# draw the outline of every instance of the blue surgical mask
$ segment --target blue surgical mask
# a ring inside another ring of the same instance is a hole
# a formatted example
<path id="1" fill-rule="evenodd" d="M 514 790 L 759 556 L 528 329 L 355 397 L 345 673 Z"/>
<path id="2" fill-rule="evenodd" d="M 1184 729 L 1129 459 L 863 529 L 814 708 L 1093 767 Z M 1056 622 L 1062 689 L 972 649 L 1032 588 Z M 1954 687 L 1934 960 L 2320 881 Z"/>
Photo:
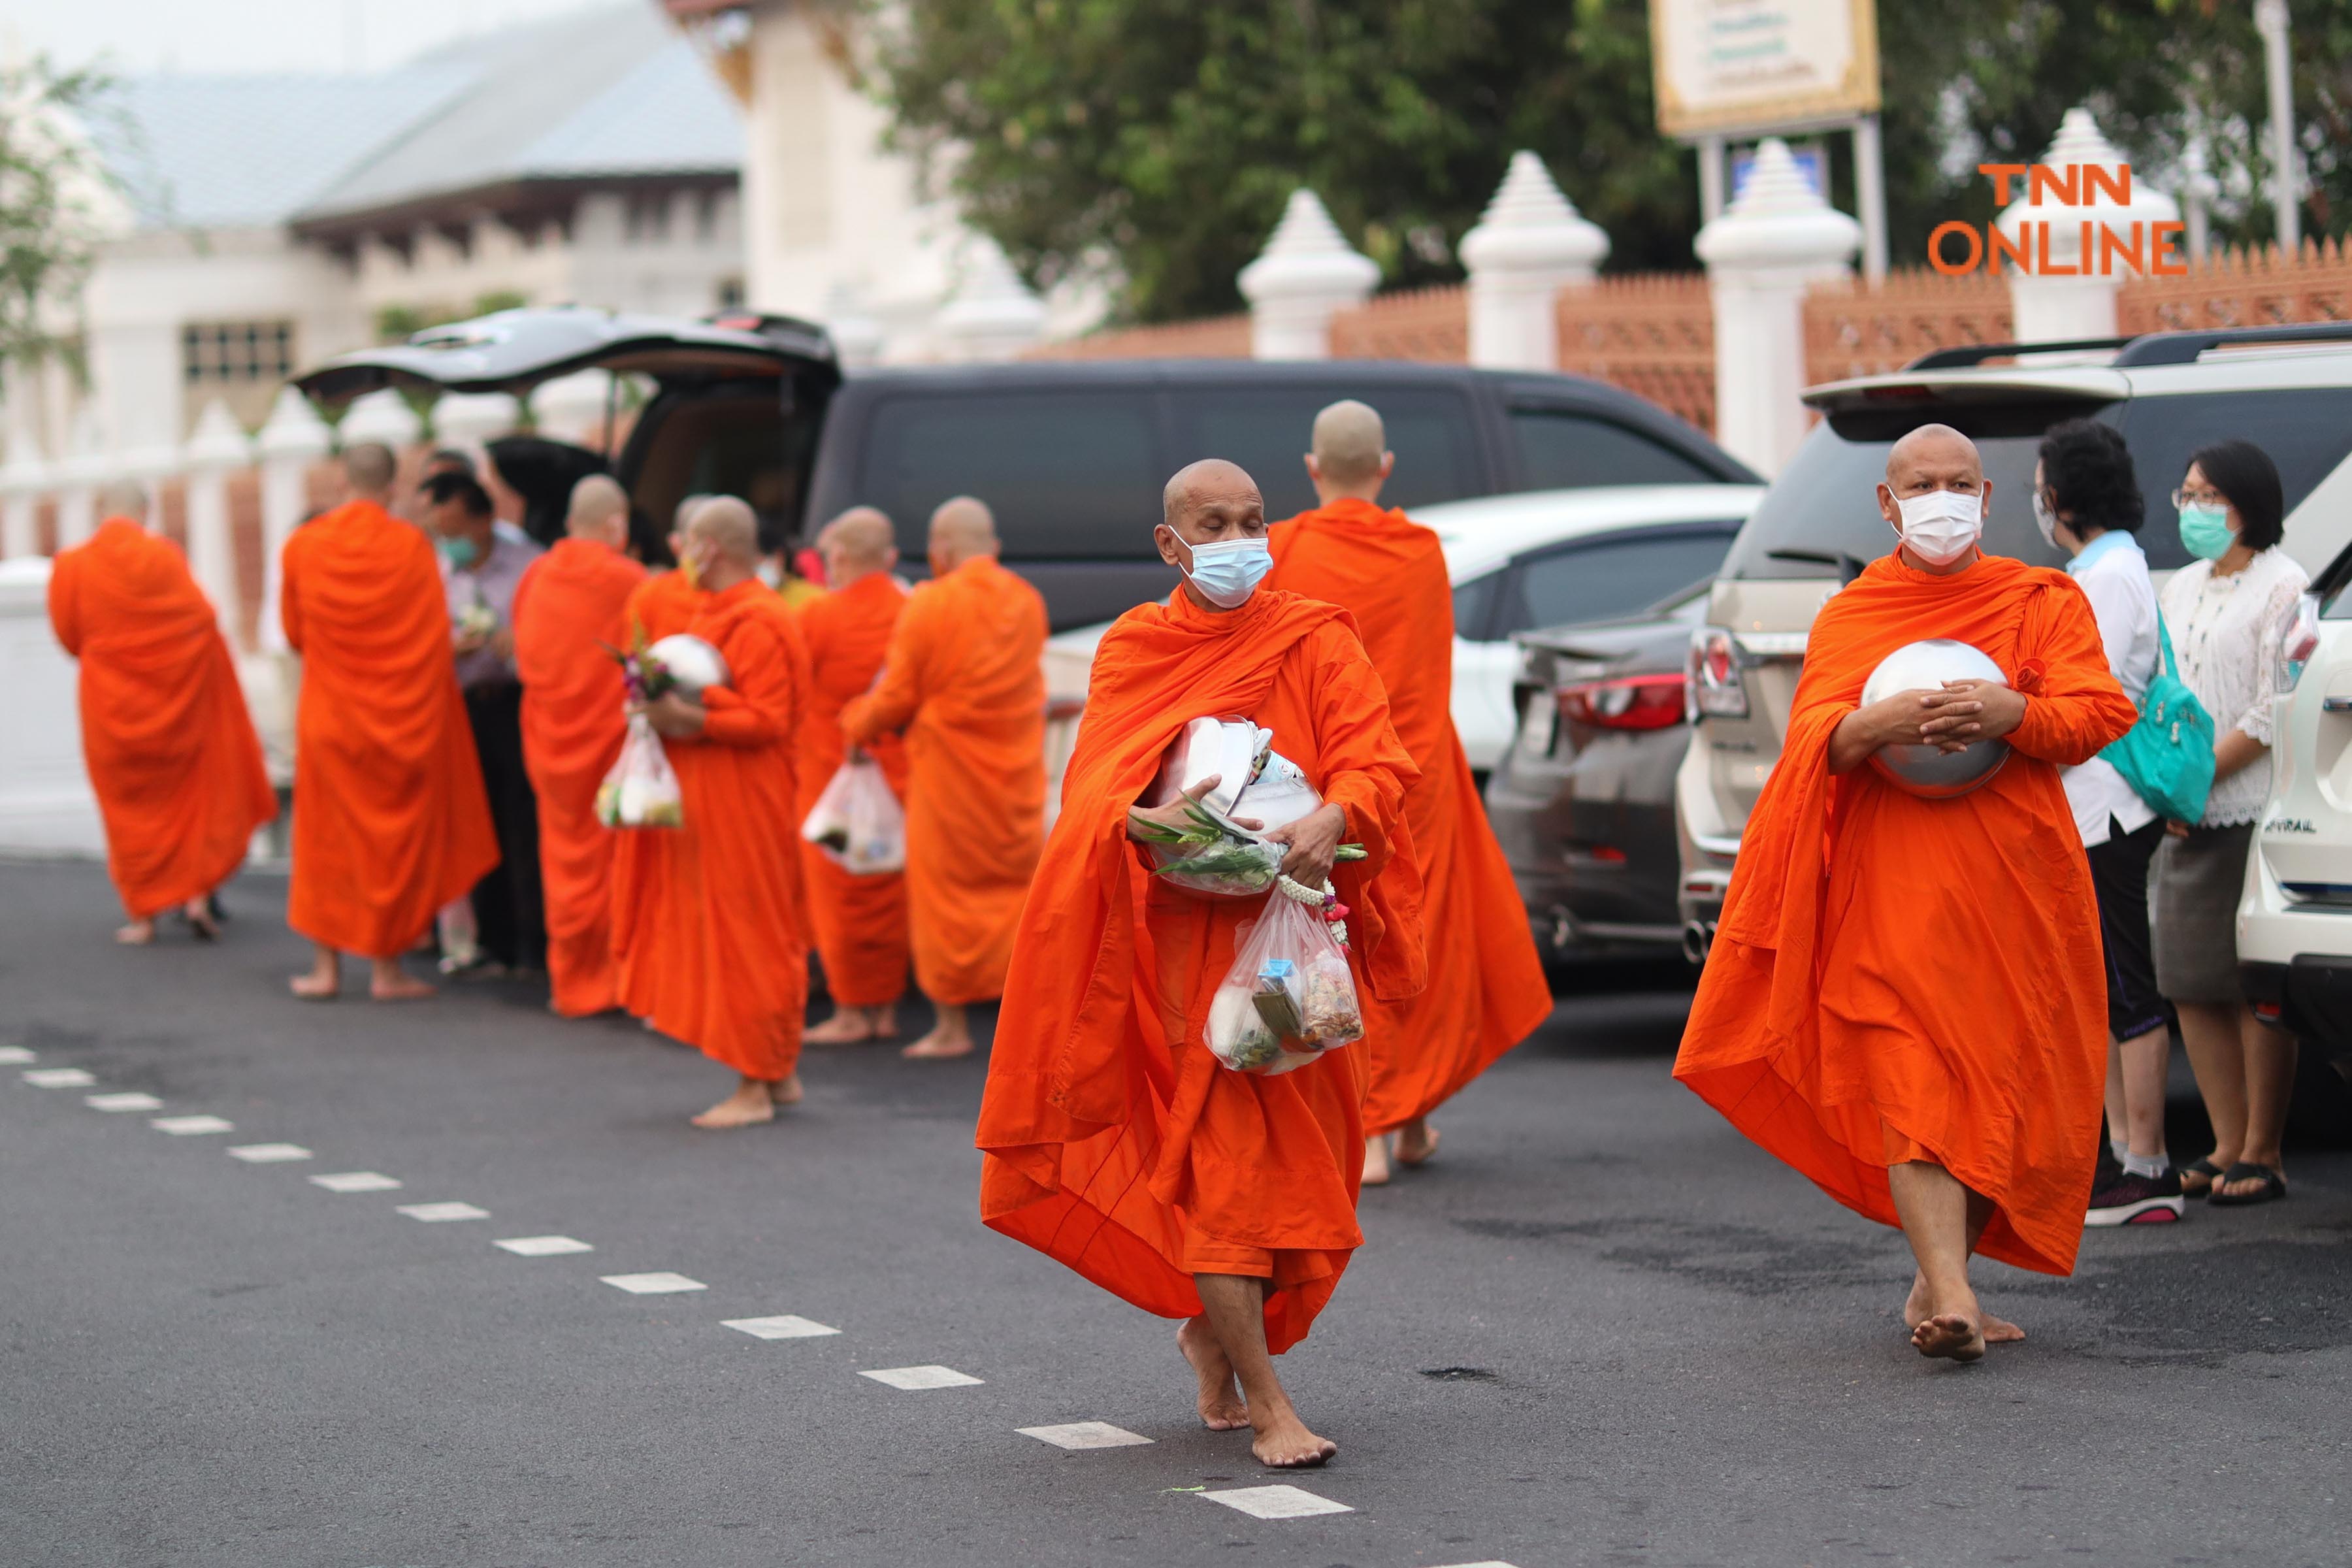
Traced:
<path id="1" fill-rule="evenodd" d="M 477 545 L 469 537 L 442 537 L 437 542 L 441 553 L 452 567 L 461 569 L 473 563 L 478 554 Z"/>
<path id="2" fill-rule="evenodd" d="M 1272 567 L 1267 541 L 1259 537 L 1223 541 L 1191 546 L 1192 566 L 1185 574 L 1203 597 L 1220 609 L 1234 610 L 1245 604 Z"/>
<path id="3" fill-rule="evenodd" d="M 2179 508 L 2179 533 L 2183 545 L 2191 554 L 2210 562 L 2221 560 L 2237 542 L 2237 535 L 2228 527 L 2226 508 L 2192 505 Z"/>

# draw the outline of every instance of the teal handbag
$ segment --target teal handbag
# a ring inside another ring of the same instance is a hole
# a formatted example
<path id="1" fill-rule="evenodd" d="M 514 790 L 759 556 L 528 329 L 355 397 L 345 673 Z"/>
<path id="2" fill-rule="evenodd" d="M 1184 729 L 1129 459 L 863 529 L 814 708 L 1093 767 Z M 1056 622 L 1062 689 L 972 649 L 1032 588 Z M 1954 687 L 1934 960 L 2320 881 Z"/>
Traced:
<path id="1" fill-rule="evenodd" d="M 2140 716 L 2133 728 L 2097 754 L 2116 768 L 2143 801 L 2167 819 L 2194 825 L 2201 820 L 2215 774 L 2215 722 L 2193 693 L 2177 676 L 2171 646 L 2160 612 L 2158 618 L 2160 658 L 2142 701 Z"/>

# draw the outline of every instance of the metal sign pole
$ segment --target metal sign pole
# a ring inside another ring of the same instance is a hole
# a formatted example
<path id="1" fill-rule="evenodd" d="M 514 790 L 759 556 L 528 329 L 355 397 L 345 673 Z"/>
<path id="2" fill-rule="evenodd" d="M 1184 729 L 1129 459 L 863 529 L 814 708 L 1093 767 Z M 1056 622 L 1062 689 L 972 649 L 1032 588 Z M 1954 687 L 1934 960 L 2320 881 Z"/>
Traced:
<path id="1" fill-rule="evenodd" d="M 1885 184 L 1878 115 L 1874 113 L 1857 117 L 1853 125 L 1857 215 L 1864 232 L 1864 260 L 1865 279 L 1874 285 L 1884 281 L 1888 268 L 1888 238 Z"/>
<path id="2" fill-rule="evenodd" d="M 2264 46 L 2273 171 L 2273 186 L 2276 215 L 2277 244 L 2284 255 L 2292 258 L 2300 249 L 2300 236 L 2297 145 L 2294 120 L 2287 0 L 2258 0 L 2253 17 Z"/>

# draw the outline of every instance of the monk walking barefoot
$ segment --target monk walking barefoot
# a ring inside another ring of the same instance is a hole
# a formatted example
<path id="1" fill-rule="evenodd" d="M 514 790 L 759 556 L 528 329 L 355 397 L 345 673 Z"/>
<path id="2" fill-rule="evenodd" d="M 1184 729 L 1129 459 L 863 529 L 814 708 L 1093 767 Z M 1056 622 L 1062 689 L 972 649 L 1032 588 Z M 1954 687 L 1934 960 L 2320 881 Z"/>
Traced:
<path id="1" fill-rule="evenodd" d="M 1859 1214 L 1904 1229 L 1918 1269 L 1903 1317 L 1920 1354 L 1967 1363 L 2023 1331 L 1984 1312 L 1968 1278 L 1973 1253 L 2049 1274 L 2072 1272 L 2091 1180 L 2106 1062 L 2104 957 L 2092 885 L 2057 768 L 2094 756 L 2137 717 L 2109 669 L 2088 601 L 2071 578 L 1976 549 L 1990 490 L 1974 445 L 1948 426 L 1924 425 L 1893 444 L 1877 500 L 1898 544 L 1827 603 L 1812 626 L 1783 752 L 1754 809 L 1681 1050 L 1675 1074 L 1748 1135 Z M 1996 739 L 2011 748 L 2004 764 L 1969 793 L 1946 799 L 1913 795 L 1865 763 L 1882 745 L 1962 746 Z M 1964 680 L 1861 703 L 1863 684 L 1888 653 L 1916 640 L 1943 637 L 1972 644 L 2006 673 L 2007 684 Z"/>
<path id="2" fill-rule="evenodd" d="M 323 1001 L 338 994 L 340 954 L 361 953 L 373 963 L 369 994 L 381 1002 L 430 995 L 433 988 L 402 971 L 398 960 L 433 923 L 436 910 L 470 889 L 499 859 L 473 738 L 455 672 L 448 611 L 435 550 L 422 531 L 388 511 L 396 465 L 387 447 L 364 443 L 346 450 L 341 464 L 349 501 L 299 528 L 284 547 L 280 614 L 289 646 L 304 657 L 298 709 L 289 923 L 317 947 L 313 968 L 289 984 L 296 997 Z"/>
<path id="3" fill-rule="evenodd" d="M 950 1059 L 969 1056 L 977 1047 L 971 1030 L 967 1007 L 958 1003 L 934 1002 L 935 1026 L 918 1040 L 902 1048 L 901 1057 L 918 1059 Z"/>
<path id="4" fill-rule="evenodd" d="M 1021 918 L 980 1114 L 982 1220 L 1143 1310 L 1183 1322 L 1178 1338 L 1201 1418 L 1214 1430 L 1251 1426 L 1259 1460 L 1278 1468 L 1323 1463 L 1338 1450 L 1304 1425 L 1271 1360 L 1304 1339 L 1362 1239 L 1354 1211 L 1364 1133 L 1365 1052 L 1350 1046 L 1271 1078 L 1226 1069 L 1204 1043 L 1209 1005 L 1234 959 L 1236 932 L 1263 910 L 1260 900 L 1199 897 L 1151 878 L 1138 836 L 1186 821 L 1182 805 L 1139 807 L 1171 741 L 1195 717 L 1242 715 L 1268 730 L 1323 797 L 1323 808 L 1268 837 L 1283 846 L 1285 873 L 1313 886 L 1331 885 L 1349 910 L 1358 996 L 1402 1001 L 1423 983 L 1419 883 L 1403 816 L 1412 764 L 1390 723 L 1383 688 L 1343 609 L 1262 586 L 1265 524 L 1256 485 L 1234 464 L 1196 463 L 1169 483 L 1157 544 L 1186 581 L 1168 602 L 1130 610 L 1103 637 L 1054 837 Z M 1366 860 L 1334 866 L 1342 841 L 1363 844 Z"/>
<path id="5" fill-rule="evenodd" d="M 805 1031 L 803 1044 L 824 1047 L 848 1046 L 894 1038 L 898 1032 L 895 1005 L 865 1006 L 837 1005 L 831 1017 Z"/>

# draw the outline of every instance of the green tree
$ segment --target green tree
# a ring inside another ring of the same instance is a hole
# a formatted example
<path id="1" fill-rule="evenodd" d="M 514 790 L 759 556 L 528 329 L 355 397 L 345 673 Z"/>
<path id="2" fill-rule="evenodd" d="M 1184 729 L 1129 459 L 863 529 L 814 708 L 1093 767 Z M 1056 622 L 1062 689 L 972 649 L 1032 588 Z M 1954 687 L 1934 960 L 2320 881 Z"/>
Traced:
<path id="1" fill-rule="evenodd" d="M 101 112 L 108 79 L 93 70 L 58 72 L 41 56 L 27 63 L 0 68 L 0 368 L 29 366 L 61 358 L 80 373 L 79 293 L 103 231 L 102 202 L 111 177 L 82 130 L 90 116 Z"/>

